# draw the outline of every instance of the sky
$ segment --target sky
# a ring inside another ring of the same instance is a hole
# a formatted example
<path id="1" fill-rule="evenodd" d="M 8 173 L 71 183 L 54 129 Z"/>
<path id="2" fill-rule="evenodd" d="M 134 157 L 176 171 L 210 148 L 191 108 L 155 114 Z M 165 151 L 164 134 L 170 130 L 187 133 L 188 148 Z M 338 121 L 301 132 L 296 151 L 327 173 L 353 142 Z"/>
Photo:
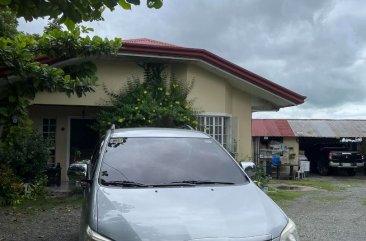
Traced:
<path id="1" fill-rule="evenodd" d="M 94 28 L 94 34 L 107 38 L 121 37 L 122 39 L 147 38 L 170 43 L 180 46 L 205 49 L 226 59 L 273 82 L 307 97 L 304 104 L 293 107 L 284 108 L 277 112 L 268 112 L 254 113 L 252 118 L 325 119 L 366 119 L 366 0 L 297 0 L 278 0 L 274 1 L 262 0 L 165 0 L 162 8 L 158 10 L 148 9 L 141 0 L 142 5 L 134 7 L 129 12 L 118 7 L 114 12 L 104 11 L 104 21 L 83 24 Z M 20 30 L 31 33 L 40 33 L 47 20 L 41 19 L 36 21 L 26 23 L 20 19 Z"/>

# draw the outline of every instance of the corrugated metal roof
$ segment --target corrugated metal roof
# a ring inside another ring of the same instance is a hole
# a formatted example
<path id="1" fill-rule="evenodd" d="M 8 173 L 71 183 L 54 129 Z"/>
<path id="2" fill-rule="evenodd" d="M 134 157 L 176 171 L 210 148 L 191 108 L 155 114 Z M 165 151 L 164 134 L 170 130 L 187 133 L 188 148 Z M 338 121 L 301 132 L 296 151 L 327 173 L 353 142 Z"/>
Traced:
<path id="1" fill-rule="evenodd" d="M 265 120 L 253 119 L 252 122 L 252 136 L 280 136 L 287 137 L 294 136 L 294 134 L 292 130 L 287 121 L 288 120 L 279 120 L 269 119 Z"/>
<path id="2" fill-rule="evenodd" d="M 288 122 L 294 132 L 295 136 L 302 137 L 329 137 L 333 138 L 346 137 L 366 137 L 366 120 L 288 120 Z"/>
<path id="3" fill-rule="evenodd" d="M 366 137 L 366 120 L 302 120 L 296 119 L 286 120 L 264 119 L 252 119 L 252 136 L 273 136 L 286 137 L 290 136 L 303 137 L 334 138 L 347 137 Z"/>

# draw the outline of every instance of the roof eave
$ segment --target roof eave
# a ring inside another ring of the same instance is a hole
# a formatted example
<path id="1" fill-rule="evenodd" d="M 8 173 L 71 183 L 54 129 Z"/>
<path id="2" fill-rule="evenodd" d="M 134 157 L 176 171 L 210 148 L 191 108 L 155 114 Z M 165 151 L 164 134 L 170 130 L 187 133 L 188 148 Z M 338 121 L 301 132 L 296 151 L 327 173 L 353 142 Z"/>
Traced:
<path id="1" fill-rule="evenodd" d="M 139 44 L 129 43 L 124 43 L 119 52 L 122 53 L 149 55 L 169 57 L 180 57 L 194 59 L 203 61 L 208 63 L 227 72 L 245 80 L 261 88 L 271 92 L 289 101 L 289 106 L 294 105 L 298 105 L 304 103 L 306 97 L 292 91 L 279 85 L 274 83 L 269 80 L 251 72 L 220 57 L 206 50 L 202 49 L 180 47 L 170 46 L 155 46 Z"/>

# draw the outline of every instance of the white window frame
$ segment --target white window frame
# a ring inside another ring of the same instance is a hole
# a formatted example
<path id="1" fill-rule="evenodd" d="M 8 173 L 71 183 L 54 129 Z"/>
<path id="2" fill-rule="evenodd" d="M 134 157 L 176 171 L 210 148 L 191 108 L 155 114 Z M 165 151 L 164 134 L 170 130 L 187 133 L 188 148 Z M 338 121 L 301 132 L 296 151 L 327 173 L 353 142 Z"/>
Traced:
<path id="1" fill-rule="evenodd" d="M 55 164 L 56 162 L 56 143 L 57 123 L 57 118 L 49 117 L 45 117 L 43 118 L 42 119 L 42 131 L 43 137 L 49 141 L 50 147 L 49 146 L 50 154 L 50 158 L 48 162 L 48 164 Z M 51 120 L 54 120 L 54 125 L 51 124 Z M 51 127 L 54 126 L 54 131 L 51 131 Z M 45 125 L 45 121 L 46 119 L 47 123 Z M 45 126 L 46 128 L 48 130 L 45 130 Z"/>
<path id="2" fill-rule="evenodd" d="M 231 139 L 231 118 L 232 116 L 226 113 L 205 112 L 201 113 L 197 116 L 198 121 L 198 125 L 197 129 L 210 135 L 226 148 L 227 148 L 227 150 L 230 145 Z"/>

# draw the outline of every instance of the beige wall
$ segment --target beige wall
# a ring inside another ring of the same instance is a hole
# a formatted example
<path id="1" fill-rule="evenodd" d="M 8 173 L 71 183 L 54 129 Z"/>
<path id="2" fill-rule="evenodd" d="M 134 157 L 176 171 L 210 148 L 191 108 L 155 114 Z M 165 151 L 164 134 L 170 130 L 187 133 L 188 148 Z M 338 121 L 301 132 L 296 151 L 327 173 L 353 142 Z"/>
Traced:
<path id="1" fill-rule="evenodd" d="M 97 74 L 98 78 L 97 85 L 95 88 L 95 92 L 91 93 L 87 93 L 85 97 L 81 98 L 72 95 L 69 99 L 64 93 L 41 93 L 37 95 L 34 101 L 35 104 L 67 105 L 77 105 L 96 106 L 104 104 L 105 100 L 107 100 L 106 94 L 103 88 L 105 86 L 108 90 L 117 91 L 121 89 L 132 76 L 139 76 L 142 80 L 143 73 L 141 68 L 132 62 L 121 62 L 109 60 L 96 60 L 97 70 Z"/>
<path id="2" fill-rule="evenodd" d="M 194 65 L 189 65 L 187 72 L 187 80 L 192 81 L 193 79 L 194 85 L 193 89 L 191 92 L 189 98 L 195 99 L 194 106 L 201 111 L 207 112 L 226 113 L 226 106 L 225 102 L 226 98 L 226 90 L 227 86 L 225 80 L 205 70 Z"/>
<path id="3" fill-rule="evenodd" d="M 65 171 L 68 165 L 67 156 L 68 148 L 69 116 L 81 116 L 81 111 L 83 107 L 71 107 L 74 106 L 95 106 L 102 105 L 107 98 L 102 86 L 110 90 L 117 91 L 126 84 L 127 80 L 133 76 L 143 77 L 142 69 L 133 62 L 120 62 L 116 60 L 96 60 L 98 81 L 94 93 L 88 93 L 84 98 L 78 98 L 74 96 L 69 98 L 64 93 L 42 93 L 37 95 L 34 101 L 35 104 L 60 105 L 64 107 L 50 106 L 35 106 L 31 112 L 31 117 L 36 128 L 41 128 L 42 122 L 42 118 L 53 117 L 57 118 L 57 133 L 56 162 L 61 162 L 63 170 L 63 180 L 66 179 Z M 174 72 L 177 79 L 188 81 L 194 81 L 194 85 L 189 97 L 194 100 L 194 107 L 202 112 L 208 112 L 212 114 L 224 114 L 231 117 L 238 124 L 232 128 L 235 136 L 238 142 L 238 160 L 243 160 L 252 157 L 251 126 L 251 98 L 250 94 L 238 90 L 229 85 L 227 80 L 217 75 L 199 67 L 193 64 L 181 64 L 168 64 L 167 72 Z"/>
<path id="4" fill-rule="evenodd" d="M 188 68 L 187 80 L 189 81 L 194 80 L 194 87 L 189 97 L 195 100 L 194 104 L 195 108 L 204 112 L 223 114 L 229 114 L 232 118 L 237 120 L 238 125 L 233 128 L 233 134 L 238 142 L 238 160 L 244 160 L 252 157 L 251 125 L 251 96 L 247 93 L 235 89 L 228 84 L 227 80 L 194 65 L 189 65 Z"/>

